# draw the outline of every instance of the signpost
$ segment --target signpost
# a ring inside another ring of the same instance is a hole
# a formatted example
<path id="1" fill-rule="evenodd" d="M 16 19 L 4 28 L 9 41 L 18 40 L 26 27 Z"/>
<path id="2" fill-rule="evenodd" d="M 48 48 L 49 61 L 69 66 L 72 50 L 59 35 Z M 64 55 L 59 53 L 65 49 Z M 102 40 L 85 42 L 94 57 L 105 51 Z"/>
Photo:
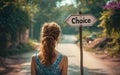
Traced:
<path id="1" fill-rule="evenodd" d="M 79 15 L 70 15 L 65 21 L 67 24 L 73 27 L 79 27 L 80 39 L 80 67 L 81 71 L 80 74 L 83 75 L 84 75 L 83 72 L 84 72 L 83 69 L 83 54 L 82 41 L 82 27 L 87 26 L 92 26 L 97 20 L 93 15 L 89 14 L 84 14 L 84 15 L 80 13 L 82 12 L 79 12 Z"/>
<path id="2" fill-rule="evenodd" d="M 71 15 L 66 19 L 66 23 L 71 26 L 78 27 L 81 25 L 84 26 L 92 26 L 97 20 L 93 15 L 89 14 L 83 14 L 85 15 L 79 14 L 81 15 Z"/>

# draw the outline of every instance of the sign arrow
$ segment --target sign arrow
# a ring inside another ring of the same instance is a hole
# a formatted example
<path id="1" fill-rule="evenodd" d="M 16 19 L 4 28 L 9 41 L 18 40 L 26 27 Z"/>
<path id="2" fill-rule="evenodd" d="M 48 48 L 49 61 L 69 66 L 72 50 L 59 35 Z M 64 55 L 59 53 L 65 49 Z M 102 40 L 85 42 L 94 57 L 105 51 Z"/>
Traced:
<path id="1" fill-rule="evenodd" d="M 88 14 L 83 14 L 79 15 L 70 15 L 65 21 L 68 25 L 76 27 L 79 27 L 80 25 L 85 26 L 91 26 L 97 21 L 96 17 L 92 16 L 94 15 Z"/>

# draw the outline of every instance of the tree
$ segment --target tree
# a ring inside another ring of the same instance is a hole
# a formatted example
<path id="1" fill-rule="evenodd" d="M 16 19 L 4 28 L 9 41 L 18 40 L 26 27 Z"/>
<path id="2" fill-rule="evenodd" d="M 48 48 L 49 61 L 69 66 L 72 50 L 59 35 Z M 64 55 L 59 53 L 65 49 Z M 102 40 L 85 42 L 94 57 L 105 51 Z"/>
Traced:
<path id="1" fill-rule="evenodd" d="M 60 0 L 40 0 L 39 2 L 39 0 L 36 2 L 33 0 L 33 2 L 35 2 L 37 4 L 39 12 L 36 14 L 34 20 L 37 22 L 34 23 L 34 27 L 33 31 L 34 35 L 34 39 L 35 39 L 39 40 L 41 27 L 43 23 L 53 21 L 57 21 L 55 20 L 59 18 L 56 17 L 60 14 L 58 13 L 60 12 L 56 11 L 56 2 L 58 1 L 62 1 Z"/>
<path id="2" fill-rule="evenodd" d="M 9 0 L 1 0 L 0 3 L 0 40 L 1 40 L 0 44 L 0 48 L 4 49 L 5 47 L 6 49 L 6 45 L 8 41 L 12 42 L 13 43 L 17 42 L 20 34 L 24 33 L 26 30 L 27 29 L 31 27 L 30 20 L 30 18 L 27 11 L 24 10 L 20 7 L 22 6 L 21 2 L 15 1 L 17 0 L 11 0 L 13 1 Z"/>
<path id="3" fill-rule="evenodd" d="M 100 12 L 102 12 L 103 8 L 102 10 L 102 6 L 108 1 L 106 0 L 96 0 L 98 1 L 94 0 L 76 0 L 77 2 L 78 3 L 79 3 L 78 9 L 80 12 L 81 10 L 83 14 L 92 14 L 97 18 L 99 18 L 101 16 Z M 97 26 L 99 23 L 99 21 L 98 21 L 95 23 L 96 24 L 91 27 L 86 27 L 82 28 L 90 31 L 94 31 L 92 30 L 96 31 L 100 30 L 102 29 L 97 27 Z M 97 30 L 95 30 L 95 29 L 96 29 Z"/>

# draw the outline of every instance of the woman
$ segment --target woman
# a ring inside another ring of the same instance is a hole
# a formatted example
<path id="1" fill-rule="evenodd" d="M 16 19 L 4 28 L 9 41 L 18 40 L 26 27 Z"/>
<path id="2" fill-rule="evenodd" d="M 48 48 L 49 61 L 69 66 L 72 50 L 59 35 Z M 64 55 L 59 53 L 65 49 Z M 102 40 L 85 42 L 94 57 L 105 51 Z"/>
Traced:
<path id="1" fill-rule="evenodd" d="M 67 56 L 63 55 L 57 51 L 56 52 L 55 48 L 59 40 L 59 35 L 60 37 L 61 31 L 60 26 L 56 23 L 54 22 L 50 22 L 52 23 L 45 23 L 42 28 L 41 33 L 41 49 L 39 53 L 32 56 L 31 67 L 31 75 L 67 75 L 68 64 L 68 60 Z"/>

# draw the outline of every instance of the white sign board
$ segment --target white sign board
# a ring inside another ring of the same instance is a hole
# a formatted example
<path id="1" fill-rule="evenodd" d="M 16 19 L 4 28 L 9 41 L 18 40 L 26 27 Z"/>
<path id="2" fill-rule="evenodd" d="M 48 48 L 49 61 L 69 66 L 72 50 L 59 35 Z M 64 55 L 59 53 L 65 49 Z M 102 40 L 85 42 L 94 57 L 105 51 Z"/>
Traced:
<path id="1" fill-rule="evenodd" d="M 83 14 L 85 15 L 82 14 L 80 15 L 70 15 L 65 21 L 68 25 L 72 26 L 77 27 L 81 25 L 84 26 L 92 26 L 97 20 L 93 15 L 89 14 Z"/>

